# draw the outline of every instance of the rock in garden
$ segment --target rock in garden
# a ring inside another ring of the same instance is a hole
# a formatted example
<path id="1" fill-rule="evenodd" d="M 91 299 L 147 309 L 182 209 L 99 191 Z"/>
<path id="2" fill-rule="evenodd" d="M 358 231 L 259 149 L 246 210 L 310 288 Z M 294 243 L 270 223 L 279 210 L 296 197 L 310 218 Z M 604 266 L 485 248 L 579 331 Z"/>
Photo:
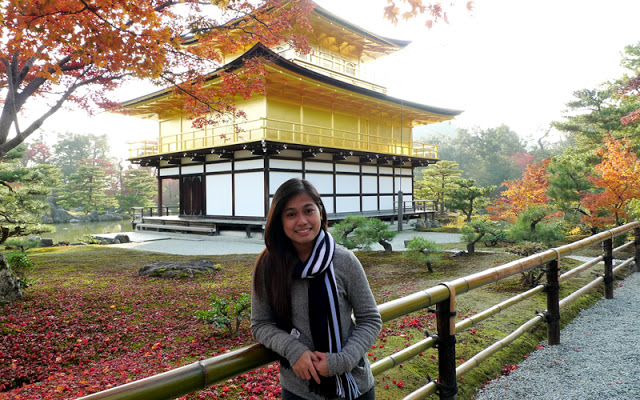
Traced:
<path id="1" fill-rule="evenodd" d="M 0 254 L 0 302 L 18 300 L 16 299 L 21 299 L 23 295 L 18 280 L 9 268 L 7 261 L 4 255 Z"/>
<path id="2" fill-rule="evenodd" d="M 40 245 L 43 247 L 50 247 L 54 245 L 53 239 L 46 238 L 42 238 L 40 241 Z"/>
<path id="3" fill-rule="evenodd" d="M 53 216 L 53 221 L 56 223 L 66 223 L 70 222 L 73 218 L 73 216 L 65 210 L 60 208 L 54 211 Z"/>
<path id="4" fill-rule="evenodd" d="M 98 212 L 94 210 L 95 211 L 91 211 L 88 216 L 89 220 L 93 222 L 99 221 L 99 219 L 100 217 Z"/>
<path id="5" fill-rule="evenodd" d="M 205 273 L 214 272 L 220 270 L 220 264 L 214 264 L 212 261 L 206 260 L 182 263 L 176 262 L 160 262 L 146 265 L 140 268 L 138 272 L 139 276 L 145 276 L 165 278 L 190 278 Z"/>
<path id="6" fill-rule="evenodd" d="M 128 235 L 123 234 L 119 234 L 115 236 L 114 239 L 116 242 L 117 243 L 130 243 L 130 239 Z"/>

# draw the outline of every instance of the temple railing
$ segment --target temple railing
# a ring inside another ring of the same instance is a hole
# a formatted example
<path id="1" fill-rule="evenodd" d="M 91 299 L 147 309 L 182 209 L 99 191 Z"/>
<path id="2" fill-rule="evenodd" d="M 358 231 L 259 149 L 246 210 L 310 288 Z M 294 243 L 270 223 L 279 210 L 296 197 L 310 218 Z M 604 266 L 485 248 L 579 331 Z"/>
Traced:
<path id="1" fill-rule="evenodd" d="M 489 357 L 505 347 L 541 322 L 546 322 L 549 345 L 560 344 L 560 310 L 591 290 L 603 284 L 606 299 L 613 298 L 613 273 L 634 264 L 636 273 L 640 264 L 640 222 L 634 222 L 592 236 L 576 242 L 539 253 L 438 285 L 380 305 L 379 310 L 384 322 L 392 320 L 435 305 L 438 332 L 372 364 L 372 374 L 378 375 L 418 355 L 422 352 L 437 345 L 439 374 L 438 381 L 432 381 L 404 398 L 413 400 L 426 398 L 440 389 L 440 399 L 456 399 L 457 381 Z M 258 344 L 254 344 L 225 354 L 190 364 L 174 370 L 83 397 L 83 400 L 110 400 L 139 399 L 149 400 L 172 399 L 250 371 L 276 360 L 275 354 Z M 547 308 L 544 312 L 531 311 L 535 316 L 505 337 L 456 367 L 456 334 L 498 314 L 508 308 L 542 292 L 546 292 Z M 456 322 L 455 304 L 457 296 L 513 276 L 540 267 L 545 267 L 547 279 L 545 283 L 503 301 L 485 310 Z M 563 299 L 559 298 L 560 284 L 590 269 L 600 262 L 604 263 L 603 274 Z M 602 254 L 560 275 L 559 263 L 563 257 L 602 242 Z M 629 248 L 634 249 L 634 255 L 613 268 L 613 254 Z M 633 232 L 633 240 L 617 248 L 613 247 L 614 239 L 619 236 L 626 237 Z"/>
<path id="2" fill-rule="evenodd" d="M 274 119 L 262 118 L 231 125 L 217 126 L 170 135 L 164 135 L 154 140 L 130 143 L 129 152 L 130 159 L 156 155 L 199 150 L 227 146 L 233 144 L 247 143 L 265 140 L 292 144 L 341 149 L 349 151 L 357 151 L 433 159 L 438 160 L 438 146 L 414 142 L 402 137 L 398 138 L 390 133 L 381 135 L 368 132 L 359 132 L 309 124 L 304 124 Z"/>

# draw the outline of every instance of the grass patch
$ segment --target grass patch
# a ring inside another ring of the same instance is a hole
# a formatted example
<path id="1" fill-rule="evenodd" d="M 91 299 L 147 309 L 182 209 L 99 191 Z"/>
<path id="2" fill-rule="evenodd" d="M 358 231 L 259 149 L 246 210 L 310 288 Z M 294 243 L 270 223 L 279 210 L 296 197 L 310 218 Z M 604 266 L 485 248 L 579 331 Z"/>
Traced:
<path id="1" fill-rule="evenodd" d="M 208 309 L 211 294 L 227 297 L 250 292 L 251 271 L 256 255 L 178 256 L 100 246 L 71 246 L 67 247 L 30 249 L 28 254 L 36 268 L 32 276 L 40 279 L 27 293 L 23 300 L 0 307 L 0 398 L 73 398 L 146 377 L 252 343 L 248 321 L 243 322 L 238 336 L 229 336 L 195 319 L 195 311 Z M 364 266 L 377 302 L 381 303 L 514 260 L 517 256 L 506 253 L 478 253 L 473 256 L 454 257 L 446 252 L 430 274 L 425 266 L 411 264 L 398 252 L 357 251 L 356 255 Z M 546 307 L 546 297 L 541 294 L 512 307 L 458 335 L 457 356 L 460 363 L 505 336 Z M 435 315 L 428 309 L 386 323 L 369 356 L 372 363 L 394 353 L 436 332 Z M 437 377 L 436 351 L 432 349 L 409 361 L 376 377 L 377 399 L 401 399 L 428 382 L 427 376 Z M 458 399 L 471 399 L 479 387 L 500 373 L 505 366 L 516 364 L 537 347 L 547 334 L 545 324 L 536 329 L 486 361 L 461 380 Z M 280 395 L 277 366 L 269 366 L 208 388 L 187 398 L 263 398 Z M 456 300 L 459 320 L 477 313 L 522 291 L 518 276 L 458 296 Z M 222 266 L 219 272 L 188 279 L 160 279 L 137 276 L 137 270 L 144 265 L 156 262 L 183 262 L 205 259 Z M 562 325 L 568 323 L 580 310 L 593 304 L 602 295 L 596 291 L 580 299 L 562 312 Z M 602 272 L 602 266 L 596 266 L 576 279 L 561 285 L 561 298 L 593 278 L 593 272 Z M 577 261 L 563 260 L 560 266 L 563 272 L 576 265 Z"/>

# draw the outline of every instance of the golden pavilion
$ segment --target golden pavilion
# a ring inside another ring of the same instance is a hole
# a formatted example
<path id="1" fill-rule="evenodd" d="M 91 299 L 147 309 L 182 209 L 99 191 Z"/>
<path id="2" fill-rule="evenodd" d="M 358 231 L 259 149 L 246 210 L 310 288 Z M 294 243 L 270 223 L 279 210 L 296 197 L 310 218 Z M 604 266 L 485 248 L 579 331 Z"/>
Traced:
<path id="1" fill-rule="evenodd" d="M 364 77 L 363 64 L 403 49 L 409 42 L 382 37 L 354 25 L 316 5 L 309 17 L 314 31 L 308 39 L 312 51 L 308 54 L 298 54 L 286 45 L 270 49 L 258 42 L 240 55 L 233 55 L 221 70 L 233 70 L 241 67 L 246 59 L 256 56 L 268 57 L 265 93 L 237 102 L 236 106 L 246 112 L 246 119 L 229 125 L 219 125 L 196 129 L 185 113 L 179 113 L 170 90 L 159 91 L 124 103 L 126 114 L 158 120 L 158 136 L 152 140 L 130 144 L 130 162 L 156 168 L 160 194 L 169 181 L 177 188 L 179 204 L 162 204 L 168 200 L 159 195 L 158 210 L 173 206 L 179 209 L 174 221 L 210 220 L 211 225 L 229 223 L 264 224 L 272 196 L 280 184 L 293 177 L 306 178 L 318 188 L 331 219 L 354 213 L 375 216 L 389 216 L 396 212 L 398 191 L 404 191 L 404 201 L 412 201 L 414 168 L 438 162 L 437 146 L 413 142 L 413 127 L 453 119 L 460 111 L 429 106 L 388 96 L 385 89 Z M 157 228 L 170 222 L 145 219 L 140 227 Z"/>

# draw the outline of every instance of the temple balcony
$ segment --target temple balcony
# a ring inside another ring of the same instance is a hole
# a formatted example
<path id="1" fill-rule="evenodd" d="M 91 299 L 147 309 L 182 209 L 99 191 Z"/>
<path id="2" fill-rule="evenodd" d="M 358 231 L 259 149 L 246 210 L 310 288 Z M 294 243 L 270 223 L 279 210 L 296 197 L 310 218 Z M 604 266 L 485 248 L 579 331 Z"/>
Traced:
<path id="1" fill-rule="evenodd" d="M 191 151 L 219 148 L 236 144 L 248 143 L 260 141 L 269 141 L 306 146 L 317 148 L 331 148 L 343 150 L 412 157 L 434 160 L 438 160 L 438 150 L 437 146 L 393 138 L 390 134 L 382 136 L 370 133 L 343 130 L 327 127 L 263 118 L 231 125 L 217 126 L 195 130 L 172 135 L 164 135 L 155 140 L 150 140 L 130 143 L 129 154 L 129 159 L 138 159 L 144 157 Z M 407 138 L 411 137 L 410 131 L 406 133 Z"/>

